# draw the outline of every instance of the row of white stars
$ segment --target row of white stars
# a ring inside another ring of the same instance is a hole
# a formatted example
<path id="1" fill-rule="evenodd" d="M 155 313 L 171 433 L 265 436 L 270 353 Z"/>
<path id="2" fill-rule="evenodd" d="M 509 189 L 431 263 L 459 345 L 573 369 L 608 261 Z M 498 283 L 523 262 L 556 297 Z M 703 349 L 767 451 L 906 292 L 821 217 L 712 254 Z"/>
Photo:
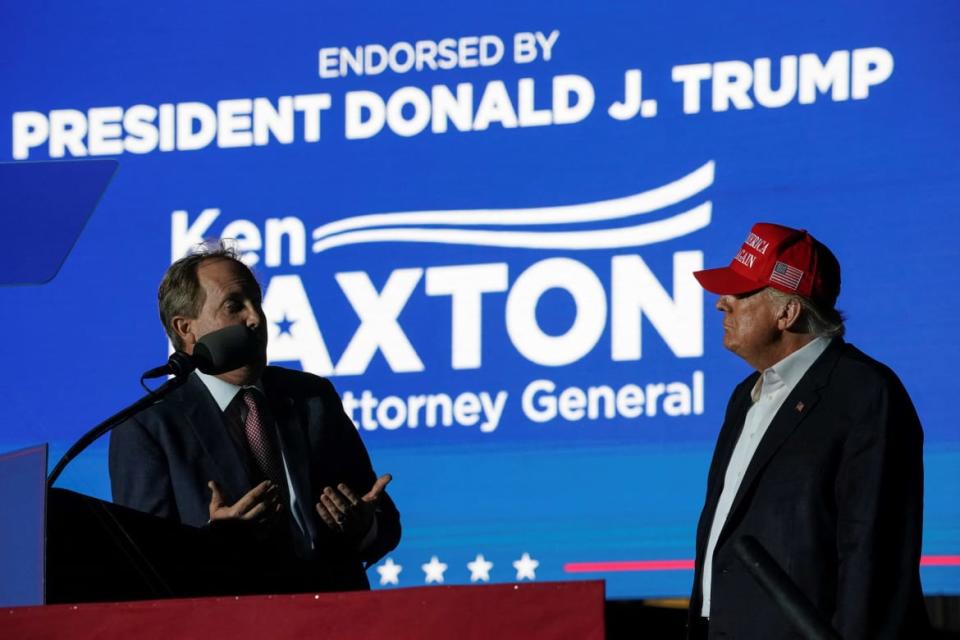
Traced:
<path id="1" fill-rule="evenodd" d="M 539 567 L 539 562 L 531 557 L 529 553 L 524 552 L 520 558 L 512 563 L 516 573 L 516 581 L 536 579 L 535 570 Z M 490 582 L 490 572 L 494 564 L 486 559 L 482 554 L 478 554 L 474 560 L 465 565 L 471 571 L 470 582 Z M 425 583 L 444 584 L 444 572 L 449 568 L 447 564 L 440 561 L 438 557 L 433 555 L 428 563 L 420 565 L 425 575 Z M 402 565 L 395 563 L 393 559 L 388 557 L 376 570 L 380 576 L 380 585 L 399 585 L 399 575 L 403 569 Z"/>

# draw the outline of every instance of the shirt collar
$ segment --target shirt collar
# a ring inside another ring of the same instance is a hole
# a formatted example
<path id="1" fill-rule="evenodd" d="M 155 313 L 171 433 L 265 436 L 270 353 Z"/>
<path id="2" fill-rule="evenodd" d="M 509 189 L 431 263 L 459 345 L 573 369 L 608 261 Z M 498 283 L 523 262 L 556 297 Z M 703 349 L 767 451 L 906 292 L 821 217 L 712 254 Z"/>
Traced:
<path id="1" fill-rule="evenodd" d="M 810 342 L 787 356 L 767 369 L 763 371 L 751 393 L 752 399 L 755 403 L 759 399 L 761 392 L 767 390 L 774 390 L 783 386 L 790 390 L 794 388 L 809 369 L 830 344 L 833 338 L 817 337 Z"/>
<path id="2" fill-rule="evenodd" d="M 221 411 L 225 411 L 241 389 L 253 387 L 263 392 L 262 382 L 258 380 L 255 384 L 240 386 L 227 382 L 215 376 L 203 373 L 198 370 L 194 372 L 204 384 L 216 402 Z"/>

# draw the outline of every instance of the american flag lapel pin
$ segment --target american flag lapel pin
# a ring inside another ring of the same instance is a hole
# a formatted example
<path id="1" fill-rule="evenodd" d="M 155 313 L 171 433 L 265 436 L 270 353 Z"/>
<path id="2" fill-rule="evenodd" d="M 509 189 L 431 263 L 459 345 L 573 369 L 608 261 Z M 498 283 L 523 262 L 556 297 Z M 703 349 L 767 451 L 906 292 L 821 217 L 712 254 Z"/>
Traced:
<path id="1" fill-rule="evenodd" d="M 805 406 L 803 402 L 802 401 L 798 401 L 795 407 L 795 409 L 798 413 L 802 412 Z"/>

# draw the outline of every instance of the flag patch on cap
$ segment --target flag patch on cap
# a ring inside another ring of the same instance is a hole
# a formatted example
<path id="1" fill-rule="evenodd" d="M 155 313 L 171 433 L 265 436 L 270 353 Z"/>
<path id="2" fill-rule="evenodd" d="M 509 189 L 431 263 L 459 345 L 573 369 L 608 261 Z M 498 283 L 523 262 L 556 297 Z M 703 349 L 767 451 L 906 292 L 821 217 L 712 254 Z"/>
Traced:
<path id="1" fill-rule="evenodd" d="M 793 290 L 797 290 L 804 272 L 782 262 L 778 261 L 775 265 L 769 279 L 774 282 Z"/>

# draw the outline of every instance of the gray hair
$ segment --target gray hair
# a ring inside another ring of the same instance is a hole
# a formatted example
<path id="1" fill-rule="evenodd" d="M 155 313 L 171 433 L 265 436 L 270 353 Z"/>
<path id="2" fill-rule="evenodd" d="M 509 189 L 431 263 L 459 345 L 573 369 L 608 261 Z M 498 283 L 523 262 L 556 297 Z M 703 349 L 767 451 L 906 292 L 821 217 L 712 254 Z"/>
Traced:
<path id="1" fill-rule="evenodd" d="M 158 302 L 160 319 L 166 333 L 176 350 L 181 350 L 184 346 L 182 340 L 173 326 L 173 318 L 180 316 L 191 318 L 197 318 L 205 301 L 205 292 L 199 281 L 197 270 L 201 263 L 208 260 L 222 259 L 234 261 L 244 269 L 260 291 L 260 286 L 250 268 L 240 260 L 240 253 L 230 240 L 216 240 L 197 245 L 190 254 L 174 262 L 166 271 L 158 289 Z"/>
<path id="2" fill-rule="evenodd" d="M 845 332 L 845 318 L 842 312 L 834 308 L 826 309 L 807 298 L 794 294 L 787 293 L 771 287 L 767 287 L 764 292 L 774 301 L 783 303 L 796 299 L 801 306 L 802 312 L 797 322 L 794 326 L 795 330 L 801 333 L 811 334 L 818 337 L 842 337 Z"/>

